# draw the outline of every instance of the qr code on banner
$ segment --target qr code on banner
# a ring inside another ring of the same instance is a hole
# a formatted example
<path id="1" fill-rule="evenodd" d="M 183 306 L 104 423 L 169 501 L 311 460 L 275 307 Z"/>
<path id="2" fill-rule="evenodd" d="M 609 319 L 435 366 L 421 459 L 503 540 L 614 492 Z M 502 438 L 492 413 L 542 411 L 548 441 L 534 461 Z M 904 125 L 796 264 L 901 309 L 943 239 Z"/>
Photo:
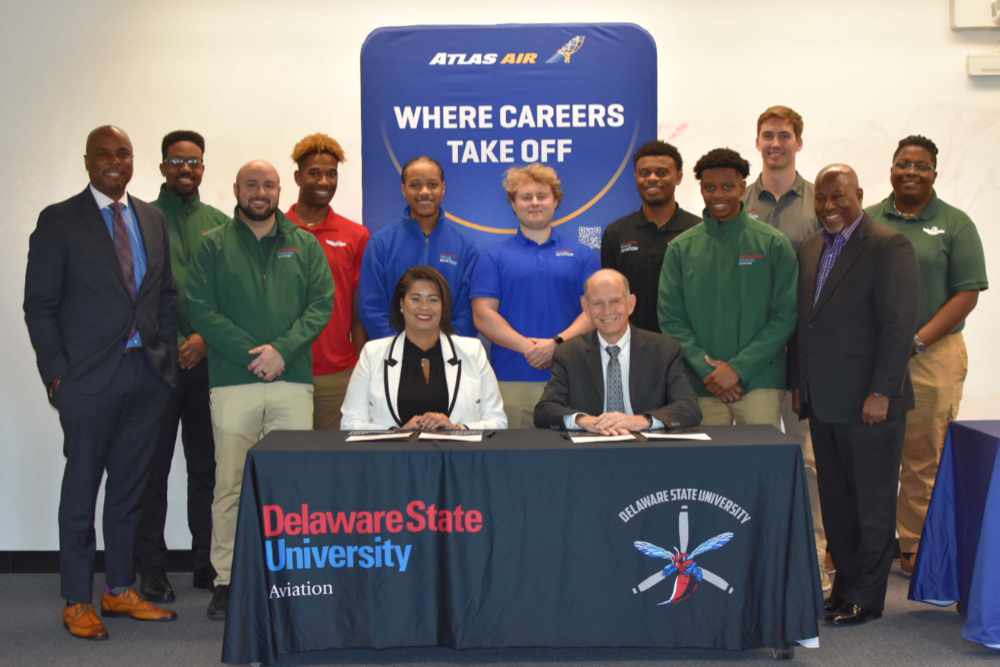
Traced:
<path id="1" fill-rule="evenodd" d="M 591 227 L 585 226 L 580 226 L 578 229 L 578 238 L 580 243 L 592 249 L 600 249 L 601 244 L 602 230 L 600 226 Z"/>

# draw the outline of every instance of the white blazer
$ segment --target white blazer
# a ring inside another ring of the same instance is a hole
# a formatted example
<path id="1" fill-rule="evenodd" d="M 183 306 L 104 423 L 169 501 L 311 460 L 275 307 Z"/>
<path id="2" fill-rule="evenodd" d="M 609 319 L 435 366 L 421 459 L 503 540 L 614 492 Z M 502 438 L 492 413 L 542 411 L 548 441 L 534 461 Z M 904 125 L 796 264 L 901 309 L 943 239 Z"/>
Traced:
<path id="1" fill-rule="evenodd" d="M 471 429 L 506 429 L 507 420 L 495 375 L 482 344 L 477 338 L 448 335 L 442 332 L 440 341 L 451 408 L 449 419 L 454 423 L 463 425 Z M 341 430 L 371 430 L 386 429 L 398 426 L 394 415 L 398 417 L 397 400 L 401 369 L 404 334 L 368 341 L 361 352 L 359 360 L 351 376 L 342 408 Z"/>

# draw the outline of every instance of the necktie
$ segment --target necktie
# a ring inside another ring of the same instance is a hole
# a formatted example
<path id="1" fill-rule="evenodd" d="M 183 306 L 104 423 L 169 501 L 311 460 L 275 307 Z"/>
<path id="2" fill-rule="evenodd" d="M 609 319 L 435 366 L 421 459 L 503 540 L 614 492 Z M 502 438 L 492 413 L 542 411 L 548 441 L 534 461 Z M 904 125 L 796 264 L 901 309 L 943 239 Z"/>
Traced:
<path id="1" fill-rule="evenodd" d="M 113 202 L 111 206 L 113 214 L 114 245 L 124 280 L 130 295 L 134 298 L 136 294 L 136 285 L 133 260 L 133 255 L 129 233 L 124 220 L 123 211 L 124 205 L 120 202 Z"/>
<path id="2" fill-rule="evenodd" d="M 624 403 L 621 368 L 618 356 L 620 352 L 620 348 L 616 345 L 612 345 L 605 348 L 610 357 L 607 365 L 606 382 L 606 412 L 624 412 Z"/>

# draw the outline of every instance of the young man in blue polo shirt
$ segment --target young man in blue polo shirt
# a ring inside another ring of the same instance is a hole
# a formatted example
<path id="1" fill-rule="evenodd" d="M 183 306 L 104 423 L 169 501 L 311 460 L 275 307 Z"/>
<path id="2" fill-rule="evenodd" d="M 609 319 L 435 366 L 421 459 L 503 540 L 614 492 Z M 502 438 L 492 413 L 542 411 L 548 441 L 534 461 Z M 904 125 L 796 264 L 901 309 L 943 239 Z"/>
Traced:
<path id="1" fill-rule="evenodd" d="M 519 229 L 514 237 L 492 246 L 481 254 L 473 275 L 471 294 L 475 325 L 484 336 L 493 342 L 491 358 L 499 383 L 510 428 L 532 428 L 533 412 L 549 377 L 552 357 L 557 345 L 573 337 L 590 331 L 593 327 L 588 317 L 581 312 L 580 301 L 586 279 L 599 268 L 598 255 L 571 238 L 565 238 L 553 229 L 553 216 L 562 198 L 561 183 L 554 169 L 537 163 L 508 170 L 503 185 L 519 222 Z"/>

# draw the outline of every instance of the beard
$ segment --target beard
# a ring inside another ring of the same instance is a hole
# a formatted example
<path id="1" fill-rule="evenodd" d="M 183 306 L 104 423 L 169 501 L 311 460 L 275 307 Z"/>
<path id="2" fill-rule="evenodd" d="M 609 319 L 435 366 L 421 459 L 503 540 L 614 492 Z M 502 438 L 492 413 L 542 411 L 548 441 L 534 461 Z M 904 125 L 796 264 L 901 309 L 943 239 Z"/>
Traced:
<path id="1" fill-rule="evenodd" d="M 247 219 L 256 222 L 262 222 L 271 218 L 275 213 L 277 209 L 277 205 L 271 206 L 262 213 L 258 213 L 247 207 L 246 207 L 239 203 L 238 208 Z"/>

